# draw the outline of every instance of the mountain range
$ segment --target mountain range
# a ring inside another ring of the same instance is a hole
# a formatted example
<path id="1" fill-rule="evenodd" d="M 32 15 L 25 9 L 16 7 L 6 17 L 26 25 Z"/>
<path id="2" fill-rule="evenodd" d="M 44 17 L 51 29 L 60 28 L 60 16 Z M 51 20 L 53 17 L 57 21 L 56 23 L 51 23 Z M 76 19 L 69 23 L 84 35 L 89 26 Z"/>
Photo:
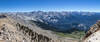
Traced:
<path id="1" fill-rule="evenodd" d="M 96 23 L 96 21 L 100 20 L 100 13 L 94 12 L 65 12 L 67 11 L 59 12 L 52 12 L 54 11 L 48 12 L 39 11 L 35 11 L 31 12 L 22 12 L 10 13 L 8 14 L 13 14 L 15 19 L 15 17 L 18 18 L 25 20 L 30 20 L 37 21 L 41 23 L 43 23 L 51 27 L 55 27 L 53 28 L 48 28 L 51 29 L 56 29 L 56 31 L 65 32 L 69 32 L 67 31 L 75 29 L 78 30 L 86 31 L 90 28 L 89 27 Z"/>
<path id="2" fill-rule="evenodd" d="M 89 30 L 93 29 L 89 27 L 93 26 L 92 25 L 96 23 L 96 21 L 100 20 L 100 13 L 94 12 L 63 12 L 65 11 L 61 12 L 53 12 L 55 11 L 51 12 L 35 11 L 31 12 L 14 12 L 0 13 L 0 42 L 1 42 L 1 40 L 3 41 L 8 40 L 6 41 L 17 42 L 21 42 L 19 41 L 23 42 L 25 41 L 30 42 L 34 42 L 32 41 L 37 42 L 80 42 L 83 37 L 86 39 L 87 39 L 88 34 L 92 34 L 89 32 L 93 32 Z M 96 27 L 95 25 L 94 27 Z M 94 28 L 93 30 L 95 30 Z M 88 33 L 85 33 L 86 32 Z"/>

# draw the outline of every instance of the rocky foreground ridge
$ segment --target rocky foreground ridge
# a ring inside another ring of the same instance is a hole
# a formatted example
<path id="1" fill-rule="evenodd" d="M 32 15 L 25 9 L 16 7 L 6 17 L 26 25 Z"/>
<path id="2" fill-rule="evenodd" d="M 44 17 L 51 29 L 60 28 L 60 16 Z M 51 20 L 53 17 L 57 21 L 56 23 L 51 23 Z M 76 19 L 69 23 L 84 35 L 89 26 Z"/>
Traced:
<path id="1" fill-rule="evenodd" d="M 100 21 L 99 21 L 95 24 L 94 24 L 86 34 L 84 38 L 83 37 L 83 42 L 100 42 Z"/>
<path id="2" fill-rule="evenodd" d="M 55 41 L 51 39 L 53 38 L 50 38 L 44 35 L 40 34 L 37 33 L 37 32 L 30 29 L 28 28 L 30 27 L 28 27 L 16 22 L 10 18 L 4 15 L 0 15 L 0 42 L 55 42 Z M 57 42 L 59 42 L 58 40 Z"/>
<path id="3" fill-rule="evenodd" d="M 20 19 L 18 20 L 12 18 L 12 17 L 6 15 L 0 15 L 0 42 L 77 42 L 77 40 L 73 40 L 71 38 L 61 38 L 61 37 L 56 36 L 55 34 L 52 33 L 52 31 L 49 31 L 49 30 L 44 30 L 36 26 L 35 24 L 34 25 L 31 25 L 29 23 L 26 23 L 25 21 L 21 20 Z M 20 21 L 19 21 L 20 20 Z"/>

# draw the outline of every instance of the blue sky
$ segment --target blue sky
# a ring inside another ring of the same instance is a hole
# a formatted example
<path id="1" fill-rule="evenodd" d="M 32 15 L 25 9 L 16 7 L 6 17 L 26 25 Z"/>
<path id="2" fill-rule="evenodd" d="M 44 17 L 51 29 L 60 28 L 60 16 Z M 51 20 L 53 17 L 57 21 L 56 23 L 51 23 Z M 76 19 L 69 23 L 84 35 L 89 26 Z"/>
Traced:
<path id="1" fill-rule="evenodd" d="M 22 12 L 35 11 L 41 10 L 42 11 L 85 11 L 96 12 L 100 12 L 100 0 L 0 0 L 0 12 Z"/>

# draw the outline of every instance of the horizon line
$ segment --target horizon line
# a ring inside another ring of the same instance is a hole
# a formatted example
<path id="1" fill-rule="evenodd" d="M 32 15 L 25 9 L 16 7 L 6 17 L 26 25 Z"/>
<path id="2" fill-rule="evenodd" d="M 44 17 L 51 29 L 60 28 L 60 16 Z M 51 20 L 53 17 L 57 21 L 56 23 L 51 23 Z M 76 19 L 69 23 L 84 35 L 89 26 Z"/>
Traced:
<path id="1" fill-rule="evenodd" d="M 45 12 L 93 12 L 98 13 L 99 12 L 100 13 L 99 11 L 76 11 L 72 10 L 68 11 L 70 10 L 58 11 L 52 10 L 48 11 L 44 10 L 34 10 L 32 11 L 0 11 L 0 13 L 5 13 L 12 12 L 10 13 L 17 12 L 36 12 L 40 11 Z"/>

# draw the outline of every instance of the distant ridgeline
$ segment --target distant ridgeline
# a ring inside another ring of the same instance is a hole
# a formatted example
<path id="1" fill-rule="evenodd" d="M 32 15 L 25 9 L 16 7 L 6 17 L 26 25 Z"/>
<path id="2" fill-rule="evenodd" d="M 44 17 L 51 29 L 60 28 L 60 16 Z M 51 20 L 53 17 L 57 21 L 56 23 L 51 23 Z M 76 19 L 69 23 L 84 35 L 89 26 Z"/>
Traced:
<path id="1" fill-rule="evenodd" d="M 55 28 L 47 28 L 48 29 L 55 29 L 56 27 L 57 31 L 67 32 L 66 31 L 74 29 L 77 30 L 87 31 L 89 28 L 91 26 L 96 23 L 97 20 L 100 20 L 100 13 L 92 12 L 48 12 L 38 11 L 34 11 L 32 12 L 22 12 L 14 13 L 15 15 L 14 19 L 15 17 L 20 18 L 24 20 L 31 20 L 40 22 L 48 25 L 53 27 Z M 12 12 L 12 14 L 13 14 L 13 13 Z M 45 29 L 46 29 L 46 28 L 45 28 Z"/>

